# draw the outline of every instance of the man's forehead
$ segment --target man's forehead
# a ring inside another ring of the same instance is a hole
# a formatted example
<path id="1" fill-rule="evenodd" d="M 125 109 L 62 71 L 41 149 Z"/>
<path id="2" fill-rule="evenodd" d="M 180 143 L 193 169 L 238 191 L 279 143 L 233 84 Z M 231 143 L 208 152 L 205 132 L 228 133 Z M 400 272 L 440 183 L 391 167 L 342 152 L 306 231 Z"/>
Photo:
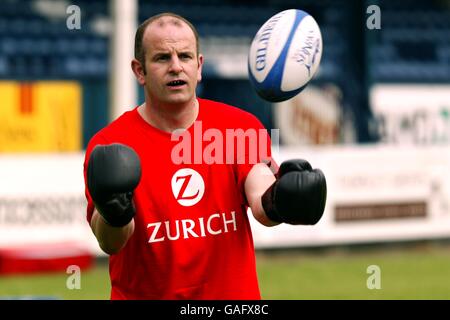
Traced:
<path id="1" fill-rule="evenodd" d="M 150 48 L 149 52 L 156 53 L 166 52 L 170 52 L 174 50 L 178 52 L 195 52 L 196 49 L 194 44 L 192 42 L 188 41 L 174 41 L 170 39 L 162 39 L 159 41 L 155 41 L 150 44 L 147 48 Z"/>
<path id="2" fill-rule="evenodd" d="M 152 21 L 149 25 L 149 26 L 153 25 L 154 26 L 163 26 L 168 24 L 170 25 L 174 25 L 178 26 L 187 25 L 184 21 L 176 17 L 170 16 L 162 16 Z"/>
<path id="3" fill-rule="evenodd" d="M 150 35 L 158 34 L 162 33 L 165 34 L 169 34 L 174 37 L 186 36 L 190 37 L 195 38 L 194 33 L 187 23 L 175 17 L 169 16 L 163 16 L 152 22 L 148 25 L 144 33 L 144 39 Z"/>
<path id="4" fill-rule="evenodd" d="M 152 22 L 146 29 L 144 34 L 143 41 L 145 47 L 163 51 L 174 45 L 179 49 L 185 51 L 197 50 L 196 49 L 195 35 L 189 26 L 181 20 L 171 17 L 163 17 Z M 170 19 L 163 19 L 168 18 Z"/>

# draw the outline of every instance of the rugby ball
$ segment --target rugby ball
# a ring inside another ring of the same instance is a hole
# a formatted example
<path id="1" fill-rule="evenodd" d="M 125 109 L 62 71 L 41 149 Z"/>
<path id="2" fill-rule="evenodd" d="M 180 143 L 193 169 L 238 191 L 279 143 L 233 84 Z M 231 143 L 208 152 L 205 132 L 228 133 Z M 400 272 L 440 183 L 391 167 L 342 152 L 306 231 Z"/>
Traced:
<path id="1" fill-rule="evenodd" d="M 280 102 L 292 98 L 303 90 L 316 72 L 319 66 L 322 54 L 322 38 L 319 26 L 313 17 L 304 11 L 296 9 L 290 9 L 278 13 L 266 21 L 258 31 L 252 41 L 248 56 L 248 71 L 250 81 L 260 97 L 271 102 Z"/>

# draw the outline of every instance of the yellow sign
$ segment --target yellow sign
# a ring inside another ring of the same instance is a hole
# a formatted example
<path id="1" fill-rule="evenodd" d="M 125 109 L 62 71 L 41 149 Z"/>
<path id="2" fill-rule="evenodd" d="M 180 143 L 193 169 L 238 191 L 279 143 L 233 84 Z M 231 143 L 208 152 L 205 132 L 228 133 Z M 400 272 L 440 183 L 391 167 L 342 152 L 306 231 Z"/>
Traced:
<path id="1" fill-rule="evenodd" d="M 81 149 L 82 93 L 81 86 L 77 82 L 60 81 L 48 81 L 25 83 L 0 81 L 0 152 L 45 152 L 68 151 L 77 151 Z"/>

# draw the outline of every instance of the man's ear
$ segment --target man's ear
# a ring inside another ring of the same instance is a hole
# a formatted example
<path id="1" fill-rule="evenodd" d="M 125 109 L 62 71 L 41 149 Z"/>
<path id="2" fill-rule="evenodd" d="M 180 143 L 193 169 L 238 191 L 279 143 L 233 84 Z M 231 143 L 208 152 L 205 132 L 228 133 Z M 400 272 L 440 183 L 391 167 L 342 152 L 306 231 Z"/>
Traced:
<path id="1" fill-rule="evenodd" d="M 144 67 L 137 59 L 133 59 L 131 63 L 131 67 L 133 72 L 134 73 L 137 80 L 140 85 L 145 85 L 145 72 Z"/>
<path id="2" fill-rule="evenodd" d="M 200 82 L 202 78 L 202 68 L 204 59 L 202 54 L 199 54 L 198 61 L 198 68 L 197 81 Z"/>

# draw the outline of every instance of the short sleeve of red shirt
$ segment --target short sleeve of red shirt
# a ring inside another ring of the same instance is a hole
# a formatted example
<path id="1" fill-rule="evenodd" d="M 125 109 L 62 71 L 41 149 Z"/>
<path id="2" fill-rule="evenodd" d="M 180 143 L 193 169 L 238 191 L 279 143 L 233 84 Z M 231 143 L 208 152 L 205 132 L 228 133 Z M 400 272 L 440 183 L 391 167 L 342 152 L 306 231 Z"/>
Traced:
<path id="1" fill-rule="evenodd" d="M 94 204 L 88 189 L 87 186 L 87 171 L 88 161 L 91 153 L 95 146 L 101 144 L 107 144 L 107 140 L 99 133 L 97 133 L 90 141 L 86 149 L 84 162 L 83 169 L 84 173 L 85 189 L 85 195 L 88 203 L 87 206 L 87 214 L 86 218 L 89 223 L 90 224 L 94 209 Z"/>
<path id="2" fill-rule="evenodd" d="M 272 157 L 271 150 L 271 139 L 266 128 L 262 124 L 255 116 L 247 112 L 245 117 L 241 120 L 246 121 L 241 125 L 244 130 L 251 130 L 256 133 L 257 141 L 256 145 L 246 145 L 245 152 L 245 161 L 237 161 L 236 165 L 236 169 L 238 181 L 238 186 L 241 194 L 242 194 L 244 203 L 248 205 L 245 193 L 245 182 L 248 175 L 251 170 L 256 163 L 265 163 L 272 167 L 276 168 L 276 164 Z M 256 154 L 252 154 L 256 152 Z"/>

